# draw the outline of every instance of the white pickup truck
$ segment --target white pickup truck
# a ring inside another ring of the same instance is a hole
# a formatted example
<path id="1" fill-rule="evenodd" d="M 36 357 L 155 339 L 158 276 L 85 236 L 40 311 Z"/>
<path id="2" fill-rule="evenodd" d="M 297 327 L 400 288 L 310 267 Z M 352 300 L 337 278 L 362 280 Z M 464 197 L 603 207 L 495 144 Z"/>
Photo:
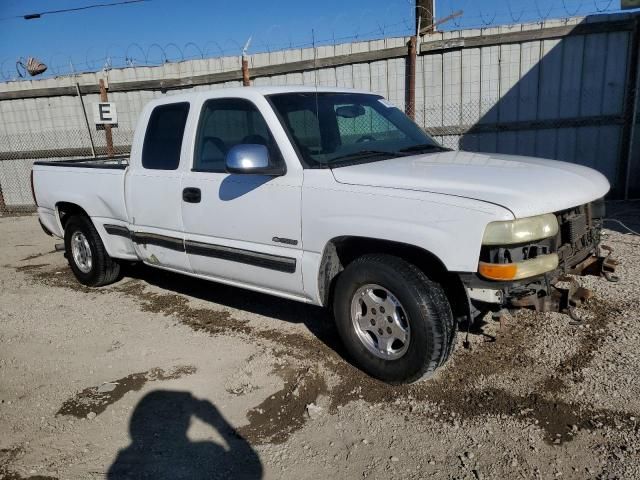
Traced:
<path id="1" fill-rule="evenodd" d="M 81 284 L 97 287 L 118 280 L 121 263 L 141 261 L 152 266 L 304 302 L 332 308 L 339 333 L 354 362 L 371 375 L 390 383 L 410 383 L 430 374 L 450 357 L 459 322 L 468 325 L 481 313 L 519 307 L 568 312 L 585 294 L 584 289 L 559 289 L 555 284 L 566 274 L 604 273 L 610 280 L 613 262 L 601 255 L 600 225 L 609 184 L 602 174 L 579 165 L 535 158 L 453 151 L 441 146 L 382 96 L 362 91 L 320 88 L 265 87 L 215 90 L 164 97 L 149 103 L 141 113 L 129 158 L 34 163 L 32 180 L 40 221 L 46 233 L 63 238 L 70 267 Z"/>

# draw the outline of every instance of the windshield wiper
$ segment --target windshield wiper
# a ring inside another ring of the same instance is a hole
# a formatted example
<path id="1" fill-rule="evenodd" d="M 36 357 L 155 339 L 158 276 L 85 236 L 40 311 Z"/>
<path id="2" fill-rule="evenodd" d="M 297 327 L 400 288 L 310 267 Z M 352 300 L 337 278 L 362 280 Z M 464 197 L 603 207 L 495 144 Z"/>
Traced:
<path id="1" fill-rule="evenodd" d="M 429 151 L 450 151 L 451 149 L 435 144 L 416 144 L 418 145 L 413 145 L 399 150 L 399 152 L 406 153 L 410 152 Z"/>

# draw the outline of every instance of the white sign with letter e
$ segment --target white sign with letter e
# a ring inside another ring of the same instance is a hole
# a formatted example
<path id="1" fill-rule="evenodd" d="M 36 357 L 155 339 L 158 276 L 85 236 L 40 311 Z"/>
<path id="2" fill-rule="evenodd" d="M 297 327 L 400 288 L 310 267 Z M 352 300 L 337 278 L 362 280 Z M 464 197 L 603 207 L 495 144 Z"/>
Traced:
<path id="1" fill-rule="evenodd" d="M 116 104 L 112 102 L 101 102 L 94 104 L 94 123 L 97 125 L 114 125 L 118 123 L 117 119 L 117 115 Z"/>

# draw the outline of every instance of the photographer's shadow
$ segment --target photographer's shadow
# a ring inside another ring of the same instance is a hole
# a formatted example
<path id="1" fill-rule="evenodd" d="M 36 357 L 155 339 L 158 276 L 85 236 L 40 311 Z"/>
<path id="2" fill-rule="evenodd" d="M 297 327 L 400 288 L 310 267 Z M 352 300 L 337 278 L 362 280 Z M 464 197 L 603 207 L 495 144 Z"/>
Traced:
<path id="1" fill-rule="evenodd" d="M 262 466 L 258 456 L 251 446 L 224 418 L 213 404 L 206 400 L 200 400 L 194 397 L 188 392 L 158 390 L 146 394 L 135 408 L 130 421 L 131 444 L 119 452 L 107 475 L 108 480 L 135 479 L 210 479 L 215 478 L 258 479 L 262 477 Z M 192 415 L 201 420 L 216 430 L 225 441 L 227 448 L 213 441 L 192 441 L 186 436 Z"/>

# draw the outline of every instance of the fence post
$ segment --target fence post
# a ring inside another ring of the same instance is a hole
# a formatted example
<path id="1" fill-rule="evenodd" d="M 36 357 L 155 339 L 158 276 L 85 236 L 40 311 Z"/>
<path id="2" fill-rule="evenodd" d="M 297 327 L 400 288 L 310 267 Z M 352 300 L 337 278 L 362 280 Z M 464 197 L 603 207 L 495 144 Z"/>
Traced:
<path id="1" fill-rule="evenodd" d="M 415 91 L 416 73 L 417 51 L 417 38 L 414 34 L 410 39 L 408 43 L 408 52 L 406 73 L 407 77 L 406 82 L 406 107 L 405 109 L 406 113 L 411 119 L 415 120 Z"/>
<path id="2" fill-rule="evenodd" d="M 243 86 L 249 86 L 251 85 L 250 80 L 248 64 L 248 61 L 245 55 L 243 55 L 242 60 L 242 78 Z"/>
<path id="3" fill-rule="evenodd" d="M 106 141 L 107 155 L 109 158 L 113 157 L 114 153 L 113 139 L 112 134 L 112 129 L 111 125 L 107 124 L 104 127 Z M 108 102 L 107 90 L 103 79 L 99 79 L 100 99 L 101 102 Z"/>
<path id="4" fill-rule="evenodd" d="M 247 52 L 252 39 L 250 36 L 242 50 L 241 64 L 242 74 L 242 78 L 243 86 L 247 87 L 251 85 L 250 80 L 249 72 L 248 57 Z"/>

